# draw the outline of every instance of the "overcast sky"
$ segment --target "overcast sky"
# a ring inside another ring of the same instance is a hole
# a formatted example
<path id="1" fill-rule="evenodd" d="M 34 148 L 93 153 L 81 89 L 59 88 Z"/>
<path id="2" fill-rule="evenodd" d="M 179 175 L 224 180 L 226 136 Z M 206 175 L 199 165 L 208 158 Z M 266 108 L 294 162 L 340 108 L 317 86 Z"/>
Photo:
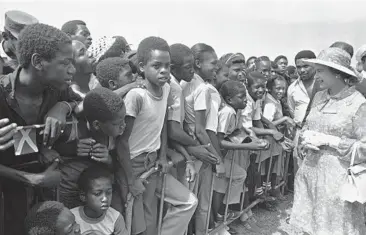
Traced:
<path id="1" fill-rule="evenodd" d="M 0 26 L 3 27 L 4 21 L 4 13 L 9 10 L 16 9 L 28 12 L 38 18 L 40 22 L 49 24 L 60 28 L 65 21 L 76 19 L 81 19 L 86 22 L 94 38 L 105 35 L 122 35 L 136 48 L 139 42 L 147 36 L 159 36 L 167 40 L 169 44 L 180 42 L 190 46 L 200 41 L 212 45 L 219 56 L 229 52 L 241 52 L 247 57 L 254 55 L 267 55 L 272 59 L 281 54 L 287 55 L 292 65 L 295 53 L 303 49 L 312 49 L 317 54 L 335 41 L 340 40 L 348 42 L 353 45 L 355 50 L 363 44 L 366 44 L 366 1 L 342 0 L 286 0 L 256 1 L 242 0 L 168 0 L 121 0 L 117 1 L 103 0 L 44 1 L 30 0 L 0 0 Z"/>

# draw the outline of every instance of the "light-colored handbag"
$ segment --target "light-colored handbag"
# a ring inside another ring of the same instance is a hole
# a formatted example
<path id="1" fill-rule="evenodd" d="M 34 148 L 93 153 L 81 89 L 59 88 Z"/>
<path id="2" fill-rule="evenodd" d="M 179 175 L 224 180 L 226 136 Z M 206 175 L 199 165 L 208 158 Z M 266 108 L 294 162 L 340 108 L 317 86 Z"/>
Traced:
<path id="1" fill-rule="evenodd" d="M 360 143 L 356 142 L 353 147 L 351 159 L 350 166 L 347 170 L 347 182 L 345 183 L 341 189 L 341 199 L 352 203 L 357 202 L 364 204 L 366 201 L 366 163 L 362 163 L 360 164 L 354 165 L 355 157 Z"/>

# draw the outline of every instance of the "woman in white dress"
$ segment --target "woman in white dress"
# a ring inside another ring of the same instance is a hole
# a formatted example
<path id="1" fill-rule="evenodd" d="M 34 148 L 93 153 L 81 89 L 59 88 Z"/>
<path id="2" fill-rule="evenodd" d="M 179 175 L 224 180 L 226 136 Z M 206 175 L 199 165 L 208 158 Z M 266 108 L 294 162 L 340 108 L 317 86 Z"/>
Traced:
<path id="1" fill-rule="evenodd" d="M 317 59 L 303 60 L 316 68 L 316 78 L 322 90 L 315 95 L 310 112 L 307 118 L 305 125 L 300 134 L 299 151 L 304 159 L 295 178 L 295 194 L 290 223 L 299 228 L 304 232 L 315 235 L 362 235 L 366 234 L 362 204 L 357 202 L 351 203 L 341 198 L 342 188 L 346 183 L 347 177 L 347 169 L 350 165 L 352 151 L 356 148 L 357 152 L 355 164 L 366 162 L 365 144 L 360 141 L 366 134 L 366 101 L 362 94 L 356 90 L 354 84 L 357 80 L 356 76 L 350 66 L 351 58 L 346 52 L 338 48 L 328 48 L 320 53 Z"/>

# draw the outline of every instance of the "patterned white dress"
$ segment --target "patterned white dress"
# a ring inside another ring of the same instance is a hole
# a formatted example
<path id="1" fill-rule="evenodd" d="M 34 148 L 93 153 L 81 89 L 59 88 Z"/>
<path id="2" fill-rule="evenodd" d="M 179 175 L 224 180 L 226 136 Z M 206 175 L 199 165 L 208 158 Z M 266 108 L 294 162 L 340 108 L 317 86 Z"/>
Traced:
<path id="1" fill-rule="evenodd" d="M 346 171 L 350 163 L 351 151 L 356 145 L 352 145 L 356 142 L 359 142 L 361 138 L 366 136 L 366 99 L 353 87 L 347 87 L 335 96 L 330 97 L 327 90 L 319 92 L 314 97 L 313 104 L 305 125 L 302 131 L 309 130 L 316 131 L 325 134 L 340 137 L 341 140 L 337 148 L 322 146 L 318 152 L 310 150 L 307 154 L 299 169 L 295 178 L 295 190 L 294 203 L 291 216 L 290 223 L 308 233 L 315 235 L 365 235 L 366 233 L 363 209 L 363 205 L 356 203 L 349 203 L 341 200 L 340 196 L 341 188 L 346 181 Z M 356 163 L 365 162 L 366 158 L 365 144 L 361 144 L 361 148 L 357 150 Z"/>

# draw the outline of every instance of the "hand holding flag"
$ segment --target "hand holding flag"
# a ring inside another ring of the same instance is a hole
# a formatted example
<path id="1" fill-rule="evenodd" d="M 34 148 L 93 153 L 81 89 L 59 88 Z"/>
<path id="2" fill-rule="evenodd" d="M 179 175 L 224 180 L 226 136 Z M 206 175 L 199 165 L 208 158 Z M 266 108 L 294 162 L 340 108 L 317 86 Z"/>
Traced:
<path id="1" fill-rule="evenodd" d="M 13 135 L 15 154 L 16 156 L 21 155 L 27 155 L 25 154 L 35 153 L 39 151 L 37 145 L 37 129 L 41 128 L 45 128 L 48 127 L 44 124 L 40 125 L 38 125 L 22 126 L 16 127 L 17 132 Z M 76 122 L 68 122 L 65 124 L 73 124 Z M 40 134 L 43 132 L 45 131 L 41 131 Z"/>
<path id="2" fill-rule="evenodd" d="M 15 154 L 16 156 L 28 154 L 38 152 L 38 149 L 36 139 L 36 126 L 24 127 L 26 126 L 22 126 L 17 128 L 18 132 L 14 135 L 13 139 L 14 139 Z"/>
<path id="3" fill-rule="evenodd" d="M 15 123 L 9 124 L 9 119 L 5 118 L 6 119 L 0 119 L 0 151 L 3 151 L 13 146 L 14 142 L 12 139 L 17 130 L 16 129 L 17 125 Z"/>

